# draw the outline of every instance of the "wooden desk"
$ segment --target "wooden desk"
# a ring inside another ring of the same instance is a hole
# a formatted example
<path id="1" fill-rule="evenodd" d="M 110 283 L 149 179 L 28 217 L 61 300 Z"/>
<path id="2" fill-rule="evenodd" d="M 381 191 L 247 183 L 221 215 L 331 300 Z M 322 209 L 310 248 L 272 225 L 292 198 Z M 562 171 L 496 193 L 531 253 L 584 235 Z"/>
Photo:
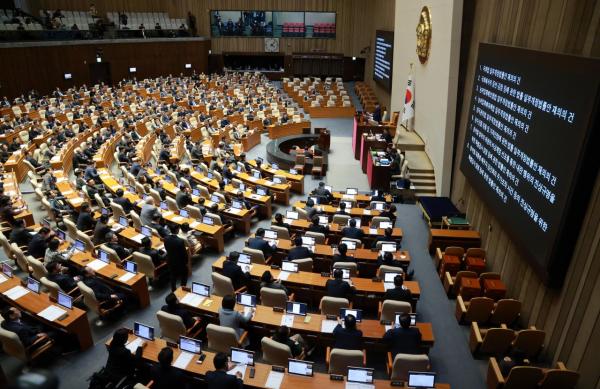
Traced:
<path id="1" fill-rule="evenodd" d="M 271 178 L 275 175 L 279 175 L 284 176 L 291 185 L 291 190 L 295 192 L 300 194 L 304 194 L 304 175 L 300 174 L 291 174 L 290 172 L 280 169 L 273 169 L 271 165 L 263 163 L 260 167 L 260 170 L 270 178 Z M 249 164 L 255 167 L 257 166 L 256 160 L 250 160 Z"/>
<path id="2" fill-rule="evenodd" d="M 19 185 L 18 184 L 18 178 L 16 172 L 5 172 L 2 179 L 4 190 L 4 194 L 11 197 L 12 201 L 11 205 L 18 208 L 24 207 L 28 207 L 27 203 L 23 200 Z M 26 208 L 17 215 L 14 215 L 15 219 L 19 219 L 23 220 L 26 226 L 31 226 L 35 224 L 32 212 L 27 208 Z"/>
<path id="3" fill-rule="evenodd" d="M 334 191 L 332 194 L 333 198 L 337 204 L 341 200 L 348 198 L 353 200 L 357 202 L 357 204 L 361 205 L 366 206 L 371 203 L 372 195 L 368 194 L 364 194 L 348 195 L 342 192 Z M 385 195 L 385 203 L 392 203 L 393 199 L 391 195 Z"/>
<path id="4" fill-rule="evenodd" d="M 258 130 L 252 130 L 244 136 L 242 137 L 241 141 L 243 148 L 243 152 L 247 152 L 256 146 L 261 143 L 261 132 Z"/>
<path id="5" fill-rule="evenodd" d="M 322 107 L 309 107 L 305 110 L 310 114 L 311 118 L 337 118 L 339 117 L 344 118 L 349 118 L 353 117 L 356 113 L 356 109 L 352 106 L 348 107 L 339 106 L 329 107 L 324 106 Z"/>
<path id="6" fill-rule="evenodd" d="M 442 229 L 430 229 L 429 251 L 432 255 L 437 247 L 443 251 L 450 246 L 457 246 L 465 248 L 477 248 L 481 247 L 481 237 L 479 232 L 475 230 L 464 230 Z"/>
<path id="7" fill-rule="evenodd" d="M 346 209 L 346 214 L 352 217 L 360 217 L 363 224 L 370 221 L 372 217 L 380 216 L 380 211 L 357 207 L 353 207 L 351 210 Z M 332 217 L 336 214 L 339 210 L 337 206 L 327 205 L 316 205 L 315 208 L 320 212 Z M 300 208 L 304 209 L 306 206 L 306 201 L 298 201 L 293 204 L 293 208 Z"/>
<path id="8" fill-rule="evenodd" d="M 501 280 L 495 279 L 485 279 L 483 282 L 483 296 L 491 298 L 497 301 L 504 298 L 506 294 L 507 289 L 505 284 Z"/>
<path id="9" fill-rule="evenodd" d="M 367 134 L 363 134 L 361 138 L 361 145 L 360 160 L 362 171 L 363 173 L 367 174 L 368 170 L 369 158 L 369 154 L 371 149 L 385 149 L 388 143 L 383 140 L 379 140 L 375 138 L 369 138 Z"/>
<path id="10" fill-rule="evenodd" d="M 391 166 L 387 165 L 388 166 L 381 165 L 374 160 L 374 156 L 375 150 L 371 149 L 367 154 L 367 174 L 370 188 L 373 189 L 385 190 L 385 191 L 389 190 L 390 186 L 391 174 Z"/>
<path id="11" fill-rule="evenodd" d="M 38 316 L 37 314 L 52 305 L 56 305 L 50 299 L 48 294 L 44 293 L 37 294 L 30 292 L 16 300 L 11 300 L 2 293 L 16 286 L 21 285 L 21 280 L 15 276 L 0 284 L 0 296 L 5 302 L 31 314 L 33 318 L 53 328 L 72 334 L 76 337 L 81 350 L 85 350 L 93 346 L 93 340 L 89 323 L 86 312 L 76 307 L 70 310 L 64 309 L 68 311 L 68 315 L 64 319 L 51 322 Z"/>
<path id="12" fill-rule="evenodd" d="M 337 389 L 345 389 L 345 381 L 331 381 L 328 374 L 320 373 L 314 373 L 313 377 L 306 377 L 286 373 L 280 386 L 281 389 L 288 388 L 319 389 L 326 387 Z M 194 357 L 183 370 L 187 375 L 198 378 L 202 378 L 210 371 L 214 371 L 214 358 L 216 353 L 203 350 L 203 352 L 206 356 L 202 363 L 197 363 L 198 357 Z M 266 385 L 269 374 L 272 369 L 272 365 L 261 363 L 255 363 L 255 374 L 254 378 L 249 378 L 250 369 L 246 369 L 243 379 L 245 387 L 266 389 Z M 158 354 L 168 344 L 162 339 L 156 338 L 152 341 L 146 341 L 146 345 L 143 350 L 142 357 L 145 361 L 155 364 L 158 364 Z M 375 389 L 386 388 L 391 388 L 391 382 L 386 380 L 374 380 L 373 384 Z M 173 348 L 173 361 L 176 361 L 181 352 L 178 348 Z M 450 384 L 436 384 L 436 389 L 450 389 Z M 129 334 L 129 342 L 137 338 L 132 334 Z M 110 345 L 110 340 L 107 340 L 106 345 Z"/>
<path id="13" fill-rule="evenodd" d="M 258 215 L 263 218 L 270 218 L 272 214 L 272 203 L 271 196 L 262 196 L 257 194 L 246 188 L 246 190 L 242 192 L 244 199 L 253 205 L 258 205 Z M 229 195 L 236 195 L 240 193 L 240 190 L 235 188 L 231 184 L 227 184 L 224 189 Z"/>
<path id="14" fill-rule="evenodd" d="M 270 139 L 275 139 L 286 136 L 295 135 L 300 135 L 304 133 L 309 133 L 311 128 L 311 122 L 306 120 L 299 122 L 292 122 L 290 121 L 285 124 L 277 125 L 273 125 L 267 126 Z"/>

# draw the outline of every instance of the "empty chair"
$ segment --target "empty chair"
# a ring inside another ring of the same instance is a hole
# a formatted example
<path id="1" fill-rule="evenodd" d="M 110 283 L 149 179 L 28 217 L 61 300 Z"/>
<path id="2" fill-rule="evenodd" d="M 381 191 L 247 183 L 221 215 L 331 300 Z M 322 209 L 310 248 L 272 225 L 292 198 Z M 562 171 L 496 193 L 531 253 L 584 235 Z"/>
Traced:
<path id="1" fill-rule="evenodd" d="M 306 158 L 304 154 L 297 154 L 295 158 L 295 164 L 293 168 L 301 174 L 304 174 L 305 166 L 306 162 Z"/>
<path id="2" fill-rule="evenodd" d="M 216 352 L 220 352 L 229 353 L 232 346 L 233 347 L 241 348 L 248 335 L 247 331 L 244 331 L 239 340 L 234 329 L 213 324 L 208 324 L 206 328 L 208 343 L 208 348 Z"/>
<path id="3" fill-rule="evenodd" d="M 340 240 L 340 243 L 351 242 L 355 243 L 356 244 L 356 248 L 362 248 L 362 241 L 359 239 L 349 238 L 345 237 Z"/>
<path id="4" fill-rule="evenodd" d="M 233 295 L 237 292 L 241 291 L 246 288 L 241 288 L 236 291 L 233 286 L 233 284 L 230 278 L 215 272 L 212 273 L 213 290 L 213 294 L 217 296 L 221 296 L 222 297 L 228 295 Z"/>
<path id="5" fill-rule="evenodd" d="M 328 368 L 328 373 L 331 374 L 347 375 L 348 370 L 348 366 L 361 367 L 366 365 L 366 353 L 362 350 L 354 350 L 336 349 L 338 348 L 331 349 L 327 347 L 326 361 Z"/>
<path id="6" fill-rule="evenodd" d="M 298 212 L 299 220 L 309 220 L 308 214 L 306 210 L 302 208 L 298 207 L 295 208 L 296 212 Z"/>
<path id="7" fill-rule="evenodd" d="M 131 218 L 133 226 L 133 228 L 139 231 L 141 230 L 142 224 L 141 220 L 139 216 L 136 212 L 132 210 L 130 213 Z"/>
<path id="8" fill-rule="evenodd" d="M 348 224 L 348 220 L 350 220 L 350 216 L 348 215 L 334 214 L 332 219 L 332 223 L 344 226 Z"/>
<path id="9" fill-rule="evenodd" d="M 198 207 L 191 205 L 189 205 L 185 207 L 185 210 L 187 210 L 190 218 L 195 219 L 197 220 L 202 218 L 202 215 L 200 210 Z"/>
<path id="10" fill-rule="evenodd" d="M 179 207 L 177 205 L 177 203 L 174 198 L 167 196 L 166 199 L 166 201 L 169 211 L 176 213 L 180 212 L 179 211 Z"/>
<path id="11" fill-rule="evenodd" d="M 381 265 L 378 269 L 377 273 L 377 277 L 380 279 L 384 279 L 386 273 L 397 273 L 404 274 L 404 272 L 403 268 L 399 267 L 392 266 L 386 265 Z"/>
<path id="12" fill-rule="evenodd" d="M 577 383 L 579 376 L 578 372 L 567 369 L 563 362 L 557 362 L 557 365 L 555 369 L 546 370 L 546 371 L 539 385 L 539 389 L 574 389 Z"/>
<path id="13" fill-rule="evenodd" d="M 485 265 L 486 251 L 481 248 L 468 248 L 465 254 L 465 266 L 466 270 L 471 270 L 480 273 L 485 269 Z"/>
<path id="14" fill-rule="evenodd" d="M 302 259 L 297 259 L 290 261 L 298 264 L 298 269 L 299 271 L 312 272 L 313 270 L 313 259 L 311 258 L 300 258 Z"/>
<path id="15" fill-rule="evenodd" d="M 493 389 L 538 389 L 538 384 L 544 376 L 543 370 L 539 367 L 525 366 L 518 366 L 512 367 L 507 377 L 505 379 L 495 357 L 490 357 L 488 366 L 487 379 L 488 388 Z"/>
<path id="16" fill-rule="evenodd" d="M 315 232 L 311 231 L 307 231 L 304 235 L 308 237 L 312 237 L 315 238 L 315 243 L 318 244 L 326 244 L 326 237 L 324 233 Z"/>
<path id="17" fill-rule="evenodd" d="M 497 325 L 504 324 L 508 326 L 515 322 L 520 315 L 521 306 L 521 302 L 517 300 L 513 299 L 500 299 L 495 305 L 495 307 L 489 320 L 490 324 Z"/>
<path id="18" fill-rule="evenodd" d="M 16 333 L 12 332 L 0 327 L 0 341 L 3 351 L 7 354 L 26 362 L 30 362 L 36 359 L 52 348 L 54 341 L 48 337 L 43 337 L 39 338 L 32 344 L 28 347 L 25 347 Z M 0 320 L 1 323 L 4 320 Z"/>
<path id="19" fill-rule="evenodd" d="M 396 355 L 392 362 L 392 354 L 388 352 L 387 355 L 387 371 L 390 376 L 390 380 L 408 382 L 408 373 L 411 371 L 430 371 L 430 362 L 428 356 L 425 354 L 406 354 L 400 353 Z"/>
<path id="20" fill-rule="evenodd" d="M 339 316 L 340 312 L 340 309 L 345 308 L 349 308 L 350 306 L 349 300 L 345 298 L 337 298 L 335 297 L 323 296 L 320 301 L 319 307 L 321 314 L 326 315 L 332 315 Z"/>
<path id="21" fill-rule="evenodd" d="M 252 263 L 261 264 L 267 264 L 269 261 L 265 257 L 262 251 L 261 250 L 253 249 L 248 247 L 244 247 L 242 251 L 242 252 L 250 255 L 251 257 L 251 261 Z"/>
<path id="22" fill-rule="evenodd" d="M 464 255 L 464 248 L 460 247 L 452 246 L 448 246 L 442 253 L 441 249 L 437 248 L 436 251 L 436 256 L 434 257 L 436 269 L 438 269 L 442 260 L 444 256 L 453 256 L 457 257 L 461 260 L 463 259 Z"/>
<path id="23" fill-rule="evenodd" d="M 27 274 L 30 274 L 33 270 L 29 264 L 28 259 L 28 258 L 23 252 L 17 245 L 16 243 L 11 243 L 11 250 L 14 256 L 15 263 L 16 263 L 20 270 Z"/>
<path id="24" fill-rule="evenodd" d="M 447 295 L 450 297 L 457 296 L 461 283 L 461 278 L 477 278 L 478 276 L 476 272 L 463 270 L 456 273 L 456 276 L 452 276 L 449 272 L 445 272 L 443 280 L 443 285 Z"/>
<path id="25" fill-rule="evenodd" d="M 89 252 L 93 254 L 95 251 L 96 247 L 89 236 L 78 230 L 77 233 L 77 238 L 83 242 L 84 242 L 85 247 L 85 251 Z"/>
<path id="26" fill-rule="evenodd" d="M 94 293 L 95 292 L 80 280 L 77 284 L 83 296 L 84 303 L 89 309 L 97 314 L 99 318 L 95 324 L 99 326 L 103 326 L 103 319 L 109 316 L 123 305 L 123 301 L 119 300 L 116 304 L 111 300 L 101 303 L 97 299 Z"/>
<path id="27" fill-rule="evenodd" d="M 260 290 L 260 295 L 261 305 L 272 307 L 276 307 L 285 308 L 288 297 L 285 291 L 281 289 L 270 288 L 266 287 L 262 287 Z M 289 299 L 292 300 L 292 298 Z"/>
<path id="28" fill-rule="evenodd" d="M 261 346 L 263 355 L 262 356 L 265 362 L 274 365 L 282 366 L 286 366 L 288 362 L 288 359 L 293 358 L 293 356 L 289 346 L 285 344 L 276 341 L 268 337 L 263 337 L 261 341 Z"/>
<path id="29" fill-rule="evenodd" d="M 534 326 L 529 327 L 531 328 L 521 330 L 516 332 L 516 336 L 512 345 L 513 348 L 520 350 L 525 353 L 528 359 L 534 359 L 538 356 L 542 349 L 544 344 L 545 336 L 545 331 L 539 330 Z"/>
<path id="30" fill-rule="evenodd" d="M 313 159 L 313 167 L 311 171 L 312 176 L 317 176 L 322 177 L 324 174 L 323 157 L 319 156 L 315 156 Z"/>
<path id="31" fill-rule="evenodd" d="M 345 269 L 350 271 L 350 276 L 352 277 L 356 277 L 358 273 L 357 268 L 357 264 L 354 262 L 337 262 L 333 264 L 333 269 Z"/>
<path id="32" fill-rule="evenodd" d="M 65 217 L 63 221 L 67 228 L 67 234 L 69 238 L 73 240 L 78 240 L 77 233 L 78 230 L 76 224 L 71 221 L 70 219 L 66 218 Z"/>
<path id="33" fill-rule="evenodd" d="M 491 315 L 494 305 L 494 300 L 486 297 L 476 297 L 467 302 L 463 301 L 461 295 L 457 296 L 455 315 L 460 324 L 467 322 L 472 322 L 483 323 L 487 322 Z"/>
<path id="34" fill-rule="evenodd" d="M 290 240 L 290 235 L 288 229 L 284 227 L 273 225 L 271 225 L 270 229 L 277 232 L 278 236 L 278 238 L 288 240 Z"/>
<path id="35" fill-rule="evenodd" d="M 379 228 L 380 223 L 383 222 L 391 222 L 390 218 L 388 217 L 376 216 L 371 219 L 370 227 L 373 228 Z"/>
<path id="36" fill-rule="evenodd" d="M 470 349 L 473 355 L 475 356 L 483 354 L 486 355 L 505 355 L 510 348 L 515 337 L 515 332 L 512 330 L 505 327 L 503 328 L 498 328 L 480 329 L 477 322 L 472 322 L 469 343 Z"/>
<path id="37" fill-rule="evenodd" d="M 380 321 L 391 322 L 392 324 L 395 320 L 396 313 L 412 313 L 412 308 L 410 302 L 390 300 L 385 300 L 379 303 L 379 315 Z"/>

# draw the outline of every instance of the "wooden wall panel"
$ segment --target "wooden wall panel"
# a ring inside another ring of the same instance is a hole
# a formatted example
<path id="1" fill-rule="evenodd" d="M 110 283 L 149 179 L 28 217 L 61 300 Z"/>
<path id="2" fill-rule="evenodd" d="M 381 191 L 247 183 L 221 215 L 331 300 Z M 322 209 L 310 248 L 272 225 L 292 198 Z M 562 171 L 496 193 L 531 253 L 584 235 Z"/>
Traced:
<path id="1" fill-rule="evenodd" d="M 473 23 L 471 36 L 462 71 L 464 77 L 459 89 L 463 90 L 459 124 L 456 130 L 457 141 L 455 148 L 456 157 L 453 168 L 452 199 L 464 210 L 482 235 L 482 244 L 487 249 L 490 270 L 500 272 L 508 287 L 510 296 L 523 301 L 522 321 L 524 325 L 534 325 L 545 330 L 547 334 L 544 356 L 553 361 L 564 361 L 569 368 L 579 370 L 582 374 L 578 388 L 600 388 L 600 370 L 598 366 L 597 351 L 600 345 L 600 176 L 596 180 L 588 208 L 566 277 L 564 286 L 559 290 L 550 289 L 544 286 L 537 275 L 483 202 L 465 179 L 459 168 L 462 155 L 479 42 L 499 43 L 560 53 L 567 53 L 585 56 L 600 56 L 599 40 L 600 24 L 600 0 L 465 0 L 475 7 L 473 20 L 465 20 L 464 23 Z"/>
<path id="2" fill-rule="evenodd" d="M 183 67 L 188 62 L 198 72 L 208 72 L 208 51 L 210 47 L 210 41 L 199 41 L 139 42 L 126 42 L 93 44 L 82 42 L 75 45 L 0 48 L 0 57 L 10 59 L 0 61 L 0 83 L 2 87 L 2 95 L 13 96 L 23 93 L 34 88 L 44 95 L 57 87 L 63 88 L 90 82 L 89 63 L 95 60 L 97 50 L 103 50 L 103 61 L 111 63 L 112 82 L 116 82 L 129 76 L 129 67 L 137 67 L 136 77 L 141 78 L 190 72 Z M 67 81 L 63 78 L 64 73 L 73 73 L 73 79 Z"/>

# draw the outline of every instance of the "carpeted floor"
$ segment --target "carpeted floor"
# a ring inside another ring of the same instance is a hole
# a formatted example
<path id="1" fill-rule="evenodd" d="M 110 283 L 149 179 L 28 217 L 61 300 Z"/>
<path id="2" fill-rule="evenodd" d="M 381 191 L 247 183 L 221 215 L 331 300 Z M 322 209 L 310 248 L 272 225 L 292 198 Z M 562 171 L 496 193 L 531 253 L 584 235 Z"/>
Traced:
<path id="1" fill-rule="evenodd" d="M 411 265 L 422 291 L 417 310 L 418 320 L 433 323 L 435 344 L 430 353 L 432 370 L 438 373 L 438 381 L 448 383 L 455 389 L 476 389 L 485 387 L 486 360 L 473 360 L 468 348 L 468 326 L 460 327 L 454 317 L 454 301 L 446 297 L 427 250 L 428 238 L 428 229 L 416 205 L 398 205 L 398 226 L 404 230 L 403 247 L 409 251 L 413 261 Z M 60 377 L 61 387 L 66 389 L 87 387 L 86 379 L 105 364 L 107 353 L 104 344 L 116 328 L 124 326 L 131 328 L 134 320 L 158 327 L 155 312 L 160 309 L 169 290 L 168 285 L 162 285 L 151 291 L 151 305 L 145 309 L 128 312 L 119 320 L 100 328 L 91 325 L 95 346 L 86 351 L 55 358 L 46 366 Z M 337 190 L 353 187 L 365 192 L 369 190 L 366 175 L 361 172 L 359 164 L 351 155 L 352 119 L 313 119 L 312 127 L 327 127 L 331 132 L 331 152 L 329 156 L 329 169 L 323 181 Z M 191 280 L 210 284 L 211 265 L 221 255 L 213 252 L 207 252 L 200 261 L 194 264 Z M 0 353 L 0 363 L 8 377 L 14 377 L 22 367 L 21 363 Z M 386 378 L 384 355 L 369 353 L 368 366 L 376 368 L 376 378 Z M 245 237 L 239 236 L 226 242 L 226 252 L 243 248 Z M 32 209 L 36 220 L 40 220 L 43 216 L 33 195 L 27 194 L 25 198 Z M 249 158 L 264 155 L 268 137 L 263 136 L 261 145 L 247 153 Z M 315 371 L 325 372 L 323 351 L 319 350 L 311 358 L 316 362 Z M 310 176 L 305 177 L 306 194 L 320 182 Z M 261 226 L 269 225 L 270 221 L 265 220 L 252 225 L 252 231 Z M 275 205 L 274 212 L 285 212 L 286 207 Z M 31 186 L 24 181 L 22 190 L 31 191 Z M 303 197 L 295 194 L 291 199 L 290 204 Z M 359 105 L 356 96 L 351 92 L 354 104 Z M 348 90 L 353 90 L 350 83 Z M 90 316 L 92 324 L 94 318 Z"/>

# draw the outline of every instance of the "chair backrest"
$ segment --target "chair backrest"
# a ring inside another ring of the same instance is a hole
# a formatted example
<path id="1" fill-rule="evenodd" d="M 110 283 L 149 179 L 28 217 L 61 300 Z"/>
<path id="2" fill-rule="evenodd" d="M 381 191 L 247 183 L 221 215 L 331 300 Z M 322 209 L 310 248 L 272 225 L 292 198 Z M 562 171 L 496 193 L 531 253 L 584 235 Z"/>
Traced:
<path id="1" fill-rule="evenodd" d="M 109 247 L 104 244 L 103 243 L 100 247 L 100 248 L 108 253 L 110 261 L 116 263 L 116 264 L 120 264 L 123 262 L 122 261 L 116 252 L 116 251 Z"/>
<path id="2" fill-rule="evenodd" d="M 311 258 L 300 258 L 302 259 L 297 259 L 290 261 L 298 264 L 298 269 L 299 271 L 312 272 L 313 268 L 313 259 Z"/>
<path id="3" fill-rule="evenodd" d="M 468 259 L 469 257 L 473 258 L 473 257 L 485 259 L 486 255 L 486 251 L 484 249 L 480 248 L 468 248 L 465 255 Z"/>
<path id="4" fill-rule="evenodd" d="M 150 256 L 141 253 L 136 251 L 132 252 L 132 259 L 137 265 L 137 270 L 143 274 L 147 277 L 151 279 L 155 277 L 155 266 Z"/>
<path id="5" fill-rule="evenodd" d="M 519 317 L 521 308 L 521 302 L 517 300 L 513 299 L 502 299 L 497 302 L 493 312 L 490 318 L 490 322 L 495 325 L 505 324 L 508 326 L 511 324 Z"/>
<path id="6" fill-rule="evenodd" d="M 237 336 L 235 330 L 231 328 L 213 324 L 208 324 L 206 328 L 207 337 L 208 341 L 208 348 L 216 352 L 220 352 L 229 353 L 232 346 L 233 347 L 238 347 Z"/>
<path id="7" fill-rule="evenodd" d="M 105 208 L 106 206 L 106 205 L 99 194 L 97 193 L 94 194 L 94 199 L 98 205 Z"/>
<path id="8" fill-rule="evenodd" d="M 430 368 L 430 362 L 428 356 L 425 354 L 406 354 L 400 353 L 395 356 L 393 363 L 391 375 L 390 379 L 394 381 L 401 381 L 408 382 L 408 373 L 411 371 L 428 371 Z"/>
<path id="9" fill-rule="evenodd" d="M 91 310 L 100 316 L 100 309 L 98 301 L 92 289 L 87 286 L 86 284 L 81 281 L 80 280 L 77 284 L 83 296 L 83 300 L 85 305 Z"/>
<path id="10" fill-rule="evenodd" d="M 208 212 L 204 215 L 212 220 L 214 225 L 223 225 L 222 221 L 219 215 L 209 212 Z"/>
<path id="11" fill-rule="evenodd" d="M 8 259 L 13 259 L 14 255 L 11 248 L 11 244 L 6 237 L 1 231 L 0 233 L 0 243 L 5 254 Z"/>
<path id="12" fill-rule="evenodd" d="M 545 338 L 545 331 L 540 330 L 533 328 L 521 330 L 517 332 L 516 337 L 513 343 L 513 348 L 521 350 L 527 355 L 528 358 L 533 358 L 537 356 L 541 350 L 543 346 Z"/>
<path id="13" fill-rule="evenodd" d="M 111 201 L 110 204 L 111 209 L 113 213 L 113 220 L 118 221 L 120 217 L 127 217 L 124 210 L 121 205 L 118 204 Z"/>
<path id="14" fill-rule="evenodd" d="M 206 187 L 202 185 L 198 185 L 196 188 L 199 190 L 200 194 L 200 196 L 206 198 L 206 199 L 210 198 L 210 193 Z"/>
<path id="15" fill-rule="evenodd" d="M 402 301 L 388 300 L 384 300 L 382 304 L 382 308 L 381 313 L 380 320 L 386 320 L 384 321 L 394 322 L 396 313 L 412 313 L 412 308 L 409 302 Z"/>
<path id="16" fill-rule="evenodd" d="M 340 243 L 349 242 L 353 242 L 356 244 L 356 248 L 362 248 L 362 241 L 359 239 L 357 239 L 345 237 L 340 240 Z"/>
<path id="17" fill-rule="evenodd" d="M 180 316 L 175 315 L 159 310 L 156 314 L 159 324 L 161 332 L 161 337 L 169 341 L 177 343 L 180 335 L 185 337 L 186 333 L 186 328 Z"/>
<path id="18" fill-rule="evenodd" d="M 489 328 L 483 338 L 483 342 L 480 347 L 479 350 L 481 353 L 493 355 L 504 355 L 510 348 L 513 340 L 515 336 L 515 332 L 511 329 L 501 328 Z"/>
<path id="19" fill-rule="evenodd" d="M 0 343 L 2 344 L 2 348 L 4 352 L 23 361 L 27 361 L 28 359 L 26 350 L 20 339 L 17 334 L 11 331 L 6 330 L 0 326 Z"/>
<path id="20" fill-rule="evenodd" d="M 333 269 L 345 269 L 350 271 L 350 276 L 352 277 L 356 277 L 357 275 L 357 264 L 354 262 L 337 262 L 333 264 Z"/>
<path id="21" fill-rule="evenodd" d="M 15 262 L 20 269 L 22 271 L 28 274 L 29 274 L 29 264 L 27 258 L 23 252 L 17 245 L 16 243 L 12 243 L 11 245 L 11 249 L 13 253 Z"/>
<path id="22" fill-rule="evenodd" d="M 362 350 L 355 350 L 335 349 L 335 348 L 331 350 L 329 366 L 329 374 L 334 374 L 347 375 L 348 370 L 348 366 L 355 366 L 359 367 L 363 365 L 364 358 Z"/>
<path id="23" fill-rule="evenodd" d="M 311 231 L 307 231 L 305 234 L 305 236 L 310 237 L 314 237 L 315 239 L 315 243 L 318 244 L 325 244 L 326 237 L 324 233 L 315 232 Z"/>
<path id="24" fill-rule="evenodd" d="M 400 267 L 391 266 L 387 265 L 380 265 L 377 272 L 377 277 L 384 280 L 386 272 L 387 273 L 398 273 L 403 274 L 404 270 Z"/>
<path id="25" fill-rule="evenodd" d="M 469 300 L 469 305 L 467 311 L 465 315 L 465 320 L 469 322 L 485 323 L 489 318 L 493 309 L 494 305 L 494 301 L 490 298 L 486 297 L 476 297 Z"/>
<path id="26" fill-rule="evenodd" d="M 347 225 L 348 221 L 350 218 L 350 216 L 348 215 L 333 214 L 332 223 L 344 226 Z"/>
<path id="27" fill-rule="evenodd" d="M 298 212 L 299 218 L 299 220 L 309 220 L 308 214 L 306 210 L 298 207 L 294 209 Z"/>
<path id="28" fill-rule="evenodd" d="M 349 300 L 345 298 L 329 297 L 331 296 L 324 296 L 320 301 L 319 307 L 322 314 L 327 315 L 332 315 L 339 316 L 340 310 L 342 308 L 348 308 L 350 305 Z"/>
<path id="29" fill-rule="evenodd" d="M 215 272 L 211 274 L 213 285 L 213 292 L 216 296 L 220 296 L 222 297 L 228 295 L 233 295 L 235 292 L 232 282 L 230 278 Z"/>
<path id="30" fill-rule="evenodd" d="M 179 208 L 175 199 L 169 196 L 166 197 L 166 202 L 168 206 L 169 211 L 177 213 L 179 210 Z"/>
<path id="31" fill-rule="evenodd" d="M 56 299 L 58 295 L 58 291 L 62 291 L 62 290 L 58 284 L 48 279 L 45 276 L 40 278 L 40 281 L 42 285 L 47 291 L 48 293 L 51 297 Z"/>
<path id="32" fill-rule="evenodd" d="M 274 365 L 282 366 L 286 366 L 288 362 L 288 359 L 293 357 L 290 348 L 285 344 L 276 341 L 268 337 L 263 337 L 261 341 L 262 352 L 263 354 L 262 356 L 265 362 Z"/>
<path id="33" fill-rule="evenodd" d="M 455 246 L 449 246 L 444 250 L 444 254 L 446 255 L 457 256 L 461 258 L 464 256 L 464 248 Z"/>
<path id="34" fill-rule="evenodd" d="M 481 273 L 479 277 L 480 281 L 482 282 L 485 280 L 490 280 L 492 279 L 499 280 L 501 279 L 501 275 L 499 273 L 493 272 L 484 272 L 486 273 Z"/>
<path id="35" fill-rule="evenodd" d="M 202 215 L 199 208 L 195 206 L 191 205 L 187 205 L 185 208 L 188 212 L 190 218 L 195 219 L 197 220 L 202 218 Z"/>
<path id="36" fill-rule="evenodd" d="M 260 293 L 261 305 L 272 307 L 277 307 L 286 308 L 287 296 L 284 290 L 280 289 L 271 288 L 265 287 L 260 288 Z"/>
<path id="37" fill-rule="evenodd" d="M 278 238 L 283 239 L 289 240 L 290 238 L 289 232 L 287 228 L 279 226 L 273 225 L 269 228 L 278 233 Z"/>
<path id="38" fill-rule="evenodd" d="M 383 222 L 391 222 L 390 218 L 388 217 L 376 216 L 371 219 L 370 227 L 373 228 L 378 228 L 380 223 Z"/>
<path id="39" fill-rule="evenodd" d="M 67 233 L 69 237 L 73 240 L 77 240 L 77 227 L 75 223 L 69 219 L 64 217 L 63 221 L 67 228 Z"/>
<path id="40" fill-rule="evenodd" d="M 42 277 L 46 277 L 48 273 L 45 267 L 42 262 L 30 256 L 28 256 L 27 260 L 33 271 L 33 277 L 38 280 L 41 280 Z"/>
<path id="41" fill-rule="evenodd" d="M 77 238 L 82 241 L 84 242 L 86 251 L 93 253 L 95 252 L 95 248 L 94 244 L 91 239 L 88 235 L 80 231 L 77 231 Z"/>
<path id="42" fill-rule="evenodd" d="M 242 251 L 242 252 L 250 255 L 251 257 L 251 261 L 252 263 L 261 264 L 266 264 L 266 261 L 263 253 L 261 250 L 253 249 L 248 247 L 244 247 Z"/>
<path id="43" fill-rule="evenodd" d="M 132 220 L 133 228 L 138 229 L 136 230 L 141 230 L 142 224 L 140 216 L 136 212 L 132 210 L 130 213 L 131 219 Z"/>
<path id="44" fill-rule="evenodd" d="M 576 385 L 579 378 L 579 373 L 568 369 L 558 368 L 560 369 L 551 369 L 546 371 L 539 386 L 540 389 L 573 389 Z"/>
<path id="45" fill-rule="evenodd" d="M 514 366 L 510 371 L 505 381 L 503 389 L 534 389 L 538 388 L 538 383 L 543 379 L 544 375 L 543 371 L 540 367 L 524 366 Z"/>

